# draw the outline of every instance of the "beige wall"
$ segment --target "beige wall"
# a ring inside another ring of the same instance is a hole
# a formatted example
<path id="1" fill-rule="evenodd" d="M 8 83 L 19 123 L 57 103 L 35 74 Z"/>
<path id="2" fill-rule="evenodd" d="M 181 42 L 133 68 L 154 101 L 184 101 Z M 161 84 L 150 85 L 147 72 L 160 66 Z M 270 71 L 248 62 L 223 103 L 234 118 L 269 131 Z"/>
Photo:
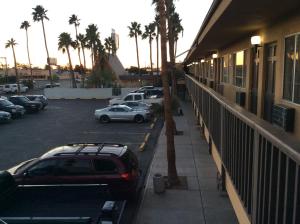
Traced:
<path id="1" fill-rule="evenodd" d="M 275 104 L 280 103 L 296 109 L 294 131 L 291 135 L 300 138 L 300 105 L 287 101 L 282 98 L 283 92 L 283 84 L 284 62 L 284 42 L 286 36 L 300 32 L 300 15 L 292 17 L 265 29 L 254 34 L 257 35 L 261 35 L 263 43 L 261 44 L 264 46 L 269 43 L 276 42 L 277 46 L 276 56 L 277 54 L 275 85 Z M 245 88 L 240 88 L 233 85 L 233 74 L 229 74 L 230 83 L 224 83 L 224 97 L 235 103 L 235 95 L 237 91 L 246 91 L 246 102 L 245 109 L 249 109 L 250 76 L 252 72 L 251 53 L 251 49 L 250 36 L 238 42 L 219 51 L 219 57 L 222 57 L 223 55 L 230 54 L 243 50 L 247 50 L 247 71 L 246 84 Z M 265 69 L 266 63 L 264 62 L 265 58 L 265 49 L 263 46 L 260 50 L 259 66 L 258 85 L 258 95 L 257 116 L 262 117 L 263 113 L 263 109 L 264 101 L 263 103 L 264 95 L 263 97 L 265 82 Z"/>

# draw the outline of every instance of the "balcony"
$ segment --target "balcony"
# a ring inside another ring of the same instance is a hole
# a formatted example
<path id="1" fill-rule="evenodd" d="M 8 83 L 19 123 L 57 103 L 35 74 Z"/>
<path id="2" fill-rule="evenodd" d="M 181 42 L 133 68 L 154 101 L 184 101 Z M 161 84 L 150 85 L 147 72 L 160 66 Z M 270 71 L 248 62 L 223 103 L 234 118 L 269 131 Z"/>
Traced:
<path id="1" fill-rule="evenodd" d="M 234 207 L 243 213 L 248 223 L 291 223 L 295 224 L 300 222 L 300 142 L 281 130 L 262 120 L 240 107 L 230 102 L 213 90 L 207 87 L 191 76 L 186 75 L 186 85 L 196 113 L 210 146 L 219 171 L 224 181 L 223 185 L 228 187 L 230 183 L 235 191 L 228 194 L 235 194 L 238 202 Z M 237 214 L 237 216 L 243 216 L 243 214 Z"/>

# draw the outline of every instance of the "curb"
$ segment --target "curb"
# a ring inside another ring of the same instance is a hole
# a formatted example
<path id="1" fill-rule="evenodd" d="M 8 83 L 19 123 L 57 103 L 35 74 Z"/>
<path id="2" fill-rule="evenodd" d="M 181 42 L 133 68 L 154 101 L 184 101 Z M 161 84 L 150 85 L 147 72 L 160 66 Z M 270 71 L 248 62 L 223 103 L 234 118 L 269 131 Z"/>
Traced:
<path id="1" fill-rule="evenodd" d="M 150 133 L 147 133 L 144 139 L 144 142 L 140 145 L 139 149 L 140 151 L 144 151 L 145 149 L 145 147 L 149 139 L 150 135 Z"/>

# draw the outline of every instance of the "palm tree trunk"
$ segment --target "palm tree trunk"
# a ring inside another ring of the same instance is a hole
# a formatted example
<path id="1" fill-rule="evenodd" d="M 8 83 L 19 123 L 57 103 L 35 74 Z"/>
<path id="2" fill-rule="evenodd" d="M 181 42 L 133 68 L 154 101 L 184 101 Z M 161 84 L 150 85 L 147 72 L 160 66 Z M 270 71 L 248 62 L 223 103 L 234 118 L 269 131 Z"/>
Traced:
<path id="1" fill-rule="evenodd" d="M 30 69 L 31 79 L 32 85 L 33 83 L 33 73 L 31 63 L 29 51 L 28 35 L 28 33 L 27 28 L 26 30 L 26 38 L 27 48 L 28 60 Z"/>
<path id="2" fill-rule="evenodd" d="M 77 50 L 78 48 L 78 54 L 80 66 L 82 65 L 80 51 L 80 46 L 79 44 Z M 76 24 L 75 25 L 76 38 L 78 44 L 78 32 Z"/>
<path id="3" fill-rule="evenodd" d="M 150 61 L 151 67 L 150 65 L 151 69 L 152 83 L 154 86 L 154 78 L 153 73 L 152 58 L 152 41 L 151 38 L 149 42 L 150 48 Z"/>
<path id="4" fill-rule="evenodd" d="M 67 46 L 66 48 L 68 56 L 69 64 L 69 68 L 71 72 L 72 86 L 73 88 L 77 88 L 75 79 L 75 75 L 74 73 L 71 59 L 69 49 Z"/>
<path id="5" fill-rule="evenodd" d="M 164 108 L 166 127 L 167 149 L 168 171 L 168 179 L 170 186 L 175 185 L 179 183 L 179 181 L 176 166 L 176 158 L 174 140 L 173 124 L 173 120 L 171 106 L 171 99 L 169 89 L 168 79 L 167 72 L 167 48 L 166 44 L 167 40 L 166 29 L 166 14 L 165 9 L 164 0 L 159 0 L 159 12 L 160 16 L 161 38 L 161 54 L 162 66 L 161 75 L 163 84 L 164 98 Z"/>
<path id="6" fill-rule="evenodd" d="M 47 56 L 47 61 L 49 73 L 49 77 L 51 85 L 53 84 L 53 82 L 51 72 L 50 60 L 49 56 L 49 52 L 48 50 L 46 37 L 44 25 L 43 19 L 40 21 L 42 21 L 42 25 L 44 38 L 44 40 Z"/>
<path id="7" fill-rule="evenodd" d="M 177 82 L 174 72 L 175 64 L 174 45 L 174 40 L 173 23 L 170 17 L 170 12 L 167 12 L 168 28 L 168 32 L 169 48 L 169 52 L 171 68 L 172 86 L 172 96 L 178 95 L 177 94 L 177 90 L 176 86 Z M 167 7 L 167 11 L 169 11 L 168 8 L 170 8 L 172 4 L 172 0 L 165 0 L 166 2 Z"/>
<path id="8" fill-rule="evenodd" d="M 138 68 L 139 76 L 141 76 L 140 68 L 139 57 L 138 43 L 137 39 L 137 35 L 135 35 L 136 49 L 137 54 L 137 58 Z"/>
<path id="9" fill-rule="evenodd" d="M 158 27 L 157 29 L 157 35 L 156 39 L 157 51 L 157 76 L 159 73 L 159 38 Z"/>
<path id="10" fill-rule="evenodd" d="M 20 88 L 19 79 L 17 67 L 17 63 L 15 53 L 14 47 L 15 46 L 11 45 L 13 53 L 14 60 L 15 70 L 16 80 L 18 88 L 18 94 L 20 94 Z"/>
<path id="11" fill-rule="evenodd" d="M 86 64 L 85 51 L 83 45 L 81 45 L 83 56 L 84 64 L 83 79 L 83 89 L 85 85 L 85 80 L 86 68 Z"/>

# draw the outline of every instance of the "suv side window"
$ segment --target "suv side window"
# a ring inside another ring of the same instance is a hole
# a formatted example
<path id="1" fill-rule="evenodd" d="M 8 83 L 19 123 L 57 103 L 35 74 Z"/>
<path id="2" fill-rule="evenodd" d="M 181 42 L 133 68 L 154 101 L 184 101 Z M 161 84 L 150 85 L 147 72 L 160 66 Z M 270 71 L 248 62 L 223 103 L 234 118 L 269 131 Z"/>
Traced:
<path id="1" fill-rule="evenodd" d="M 52 174 L 57 162 L 57 160 L 56 160 L 50 159 L 52 160 L 45 160 L 38 163 L 29 168 L 27 171 L 31 176 L 39 176 L 50 175 Z"/>
<path id="2" fill-rule="evenodd" d="M 118 170 L 116 165 L 113 161 L 109 160 L 101 159 L 95 159 L 94 162 L 94 167 L 96 171 L 96 172 L 107 173 L 116 173 Z"/>
<path id="3" fill-rule="evenodd" d="M 142 100 L 142 96 L 140 95 L 135 95 L 135 100 Z"/>
<path id="4" fill-rule="evenodd" d="M 125 96 L 124 101 L 132 101 L 133 100 L 133 96 L 131 95 L 130 95 L 126 97 Z"/>
<path id="5" fill-rule="evenodd" d="M 93 170 L 91 165 L 91 161 L 88 159 L 62 159 L 59 163 L 57 173 L 59 175 L 91 175 L 93 174 Z"/>

